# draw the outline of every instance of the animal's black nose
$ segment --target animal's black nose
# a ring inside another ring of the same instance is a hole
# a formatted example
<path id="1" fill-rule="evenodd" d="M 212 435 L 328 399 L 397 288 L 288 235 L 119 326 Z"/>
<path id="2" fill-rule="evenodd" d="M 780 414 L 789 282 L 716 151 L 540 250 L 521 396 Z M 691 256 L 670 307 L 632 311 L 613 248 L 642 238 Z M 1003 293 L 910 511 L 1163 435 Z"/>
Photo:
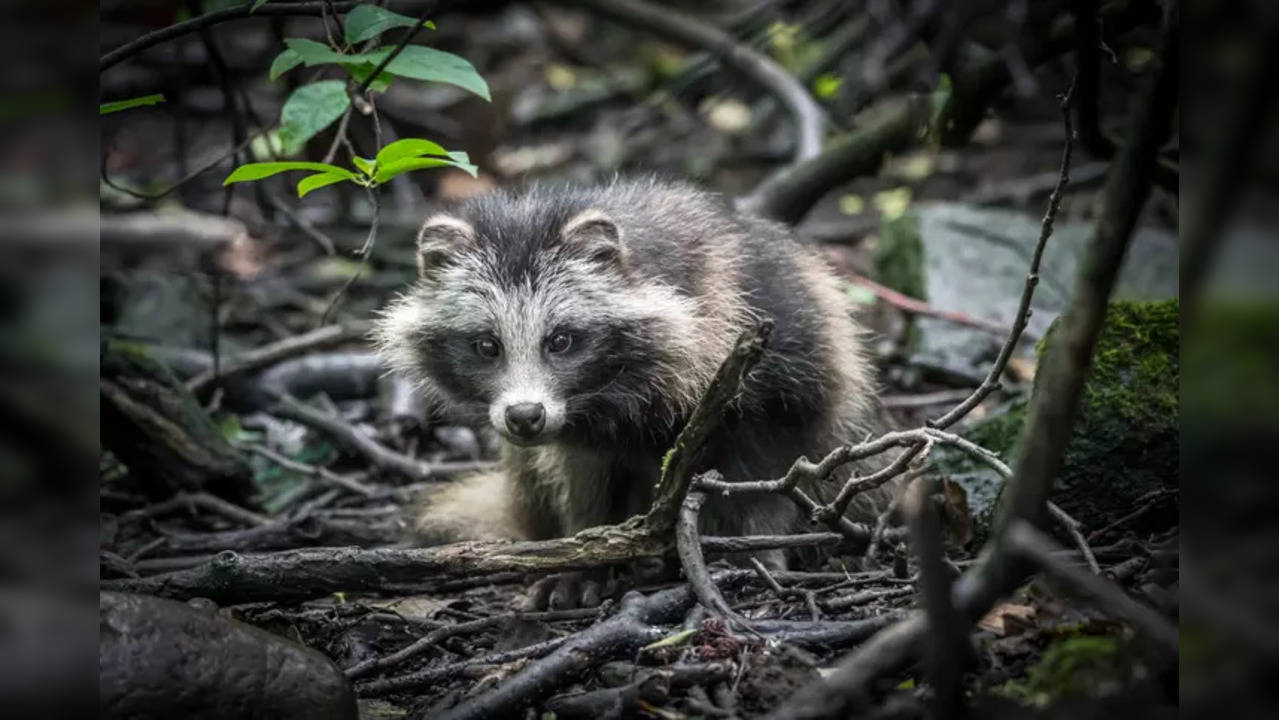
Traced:
<path id="1" fill-rule="evenodd" d="M 507 407 L 505 414 L 506 423 L 511 433 L 524 438 L 531 438 L 540 433 L 545 424 L 545 413 L 543 405 L 539 403 L 518 403 Z"/>

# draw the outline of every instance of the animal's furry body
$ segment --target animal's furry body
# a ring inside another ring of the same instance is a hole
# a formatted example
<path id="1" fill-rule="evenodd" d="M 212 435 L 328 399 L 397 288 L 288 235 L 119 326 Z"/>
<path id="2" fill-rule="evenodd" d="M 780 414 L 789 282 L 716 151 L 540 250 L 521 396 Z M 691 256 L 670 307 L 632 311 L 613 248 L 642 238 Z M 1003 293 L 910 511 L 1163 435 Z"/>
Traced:
<path id="1" fill-rule="evenodd" d="M 568 535 L 586 527 L 623 520 L 647 509 L 662 457 L 740 332 L 755 318 L 771 317 L 775 324 L 770 343 L 723 426 L 711 439 L 706 459 L 730 481 L 778 477 L 802 454 L 814 459 L 864 429 L 874 397 L 870 368 L 837 282 L 819 258 L 781 226 L 734 212 L 719 198 L 688 186 L 641 179 L 592 188 L 540 186 L 518 195 L 501 193 L 468 200 L 427 221 L 418 244 L 422 278 L 385 310 L 376 330 L 381 350 L 396 369 L 416 379 L 424 393 L 463 421 L 487 418 L 504 436 L 500 470 L 446 487 L 428 502 L 418 528 L 435 539 L 508 536 L 536 539 Z M 702 514 L 705 531 L 716 535 L 790 532 L 804 521 L 786 498 L 751 495 L 710 499 Z M 512 419 L 510 408 L 536 406 L 537 431 Z M 765 559 L 779 565 L 780 553 Z"/>

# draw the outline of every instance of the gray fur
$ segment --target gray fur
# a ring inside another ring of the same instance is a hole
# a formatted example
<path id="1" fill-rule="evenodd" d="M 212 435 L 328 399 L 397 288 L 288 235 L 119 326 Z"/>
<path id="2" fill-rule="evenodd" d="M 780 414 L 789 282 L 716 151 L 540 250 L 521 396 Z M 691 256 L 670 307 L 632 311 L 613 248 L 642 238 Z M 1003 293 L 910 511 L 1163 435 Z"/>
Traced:
<path id="1" fill-rule="evenodd" d="M 848 314 L 838 283 L 819 258 L 781 226 L 732 212 L 721 199 L 687 185 L 637 179 L 599 187 L 536 186 L 521 194 L 502 193 L 465 201 L 428 220 L 422 236 L 422 277 L 384 310 L 375 332 L 380 349 L 396 370 L 414 378 L 426 396 L 464 420 L 489 421 L 504 435 L 501 477 L 485 476 L 469 482 L 507 491 L 491 510 L 511 514 L 479 527 L 490 509 L 459 509 L 484 493 L 465 490 L 468 480 L 428 500 L 419 528 L 455 527 L 465 513 L 476 536 L 505 533 L 533 539 L 560 536 L 641 513 L 647 508 L 662 456 L 740 332 L 754 319 L 772 316 L 776 327 L 772 342 L 710 446 L 707 461 L 731 481 L 778 477 L 801 455 L 815 458 L 866 429 L 873 407 L 873 386 L 859 331 Z M 807 524 L 787 500 L 777 497 L 712 498 L 703 511 L 705 530 L 719 535 L 791 532 Z M 537 402 L 546 408 L 546 430 L 532 441 L 512 436 L 503 425 L 503 409 L 513 402 Z M 550 352 L 557 333 L 573 338 L 564 352 Z M 500 346 L 500 356 L 484 358 L 481 338 Z"/>

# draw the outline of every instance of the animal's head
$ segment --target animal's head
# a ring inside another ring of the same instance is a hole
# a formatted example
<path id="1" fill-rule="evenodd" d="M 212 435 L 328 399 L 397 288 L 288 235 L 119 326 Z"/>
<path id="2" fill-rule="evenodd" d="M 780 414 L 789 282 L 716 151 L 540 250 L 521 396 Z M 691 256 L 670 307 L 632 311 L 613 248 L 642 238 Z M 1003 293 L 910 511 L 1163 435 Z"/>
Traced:
<path id="1" fill-rule="evenodd" d="M 455 210 L 429 217 L 420 231 L 416 250 L 420 276 L 413 287 L 385 309 L 375 331 L 382 351 L 396 369 L 415 378 L 425 393 L 466 420 L 477 421 L 484 416 L 510 443 L 536 445 L 570 433 L 610 432 L 608 425 L 626 420 L 642 421 L 678 382 L 681 358 L 692 351 L 693 301 L 665 284 L 636 278 L 622 224 L 601 209 L 501 195 L 469 202 Z"/>

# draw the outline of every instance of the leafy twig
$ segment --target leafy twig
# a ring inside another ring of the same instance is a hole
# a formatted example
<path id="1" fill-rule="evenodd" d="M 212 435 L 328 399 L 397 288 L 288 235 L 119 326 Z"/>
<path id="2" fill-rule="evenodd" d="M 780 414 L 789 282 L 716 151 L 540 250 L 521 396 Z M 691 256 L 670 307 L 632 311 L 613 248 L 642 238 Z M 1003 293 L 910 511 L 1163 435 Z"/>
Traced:
<path id="1" fill-rule="evenodd" d="M 430 2 L 422 13 L 417 23 L 405 30 L 396 46 L 356 88 L 354 94 L 358 96 L 363 96 L 369 87 L 380 74 L 405 48 L 413 38 L 427 22 L 429 15 L 433 13 L 437 3 Z"/>

